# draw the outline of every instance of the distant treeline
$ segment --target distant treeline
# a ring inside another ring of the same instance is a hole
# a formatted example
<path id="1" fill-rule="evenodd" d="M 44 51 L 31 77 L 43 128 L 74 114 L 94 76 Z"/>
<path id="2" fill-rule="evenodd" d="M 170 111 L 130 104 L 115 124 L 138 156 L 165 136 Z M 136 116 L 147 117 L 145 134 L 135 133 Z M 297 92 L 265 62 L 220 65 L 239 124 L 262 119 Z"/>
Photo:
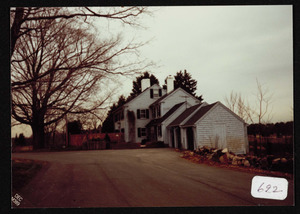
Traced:
<path id="1" fill-rule="evenodd" d="M 265 137 L 271 136 L 272 135 L 276 135 L 277 137 L 288 136 L 292 136 L 293 134 L 293 121 L 291 121 L 284 123 L 284 122 L 265 124 L 252 124 L 248 126 L 248 135 L 260 135 L 260 134 Z"/>

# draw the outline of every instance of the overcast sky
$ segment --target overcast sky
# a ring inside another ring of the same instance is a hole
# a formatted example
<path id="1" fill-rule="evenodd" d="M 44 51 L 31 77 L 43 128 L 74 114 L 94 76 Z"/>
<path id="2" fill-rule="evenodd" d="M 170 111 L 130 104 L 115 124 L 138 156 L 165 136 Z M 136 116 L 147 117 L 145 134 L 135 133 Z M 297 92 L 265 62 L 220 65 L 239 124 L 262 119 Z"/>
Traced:
<path id="1" fill-rule="evenodd" d="M 225 104 L 224 98 L 230 95 L 231 91 L 238 92 L 251 103 L 255 102 L 257 89 L 256 77 L 264 89 L 269 89 L 272 96 L 273 118 L 271 122 L 290 121 L 293 117 L 293 69 L 292 6 L 180 6 L 154 8 L 153 17 L 143 19 L 142 23 L 149 28 L 133 33 L 137 36 L 146 40 L 153 38 L 150 44 L 141 49 L 141 55 L 157 63 L 160 67 L 150 70 L 159 80 L 162 85 L 167 75 L 174 75 L 180 70 L 187 70 L 197 82 L 197 95 L 203 95 L 204 101 L 211 103 L 219 101 Z M 121 93 L 128 95 L 132 88 L 130 80 Z"/>
<path id="2" fill-rule="evenodd" d="M 147 29 L 131 29 L 124 34 L 125 39 L 130 39 L 134 36 L 137 40 L 146 41 L 152 39 L 149 44 L 141 48 L 141 56 L 155 62 L 159 67 L 150 70 L 159 80 L 162 85 L 167 75 L 175 75 L 178 71 L 186 69 L 197 82 L 197 94 L 203 96 L 204 100 L 209 103 L 220 101 L 225 104 L 224 98 L 230 95 L 231 91 L 238 92 L 251 103 L 257 103 L 255 96 L 257 90 L 256 77 L 264 88 L 268 88 L 272 96 L 273 118 L 271 122 L 289 121 L 293 119 L 293 69 L 292 6 L 286 6 L 195 6 L 151 7 L 154 11 L 152 16 L 141 19 L 141 23 Z M 126 80 L 118 94 L 128 96 L 132 89 L 132 79 Z M 30 136 L 30 129 L 21 129 L 26 136 Z M 111 24 L 109 31 L 114 35 L 115 31 Z"/>

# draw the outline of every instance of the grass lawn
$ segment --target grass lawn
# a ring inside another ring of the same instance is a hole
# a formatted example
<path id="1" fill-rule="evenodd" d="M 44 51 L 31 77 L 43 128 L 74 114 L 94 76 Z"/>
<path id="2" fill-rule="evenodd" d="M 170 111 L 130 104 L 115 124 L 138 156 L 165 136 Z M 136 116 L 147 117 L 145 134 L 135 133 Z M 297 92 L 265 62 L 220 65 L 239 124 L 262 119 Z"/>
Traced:
<path id="1" fill-rule="evenodd" d="M 41 161 L 32 160 L 24 159 L 12 159 L 12 189 L 15 190 L 19 190 L 27 184 L 28 184 L 31 179 L 42 169 L 42 167 L 47 165 L 47 162 Z"/>

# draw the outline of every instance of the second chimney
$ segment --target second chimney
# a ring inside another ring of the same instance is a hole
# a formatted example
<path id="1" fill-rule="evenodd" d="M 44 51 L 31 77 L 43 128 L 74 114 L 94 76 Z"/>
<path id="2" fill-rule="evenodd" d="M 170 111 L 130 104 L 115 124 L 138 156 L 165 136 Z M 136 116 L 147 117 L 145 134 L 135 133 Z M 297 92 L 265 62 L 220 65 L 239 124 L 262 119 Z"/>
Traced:
<path id="1" fill-rule="evenodd" d="M 167 78 L 167 93 L 169 93 L 174 90 L 174 77 L 171 75 L 170 74 Z"/>
<path id="2" fill-rule="evenodd" d="M 146 79 L 142 79 L 141 82 L 141 88 L 142 92 L 149 87 L 150 87 L 150 79 L 148 78 L 144 78 Z"/>

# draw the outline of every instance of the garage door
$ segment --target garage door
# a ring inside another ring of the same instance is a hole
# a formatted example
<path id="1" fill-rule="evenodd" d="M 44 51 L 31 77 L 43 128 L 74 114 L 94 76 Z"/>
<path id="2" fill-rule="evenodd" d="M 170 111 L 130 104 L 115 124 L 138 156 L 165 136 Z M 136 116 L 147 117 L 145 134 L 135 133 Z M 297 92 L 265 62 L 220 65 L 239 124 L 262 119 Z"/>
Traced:
<path id="1" fill-rule="evenodd" d="M 222 149 L 227 147 L 226 136 L 226 125 L 224 124 L 215 124 L 213 127 L 213 136 L 215 144 L 215 147 L 219 149 Z"/>

